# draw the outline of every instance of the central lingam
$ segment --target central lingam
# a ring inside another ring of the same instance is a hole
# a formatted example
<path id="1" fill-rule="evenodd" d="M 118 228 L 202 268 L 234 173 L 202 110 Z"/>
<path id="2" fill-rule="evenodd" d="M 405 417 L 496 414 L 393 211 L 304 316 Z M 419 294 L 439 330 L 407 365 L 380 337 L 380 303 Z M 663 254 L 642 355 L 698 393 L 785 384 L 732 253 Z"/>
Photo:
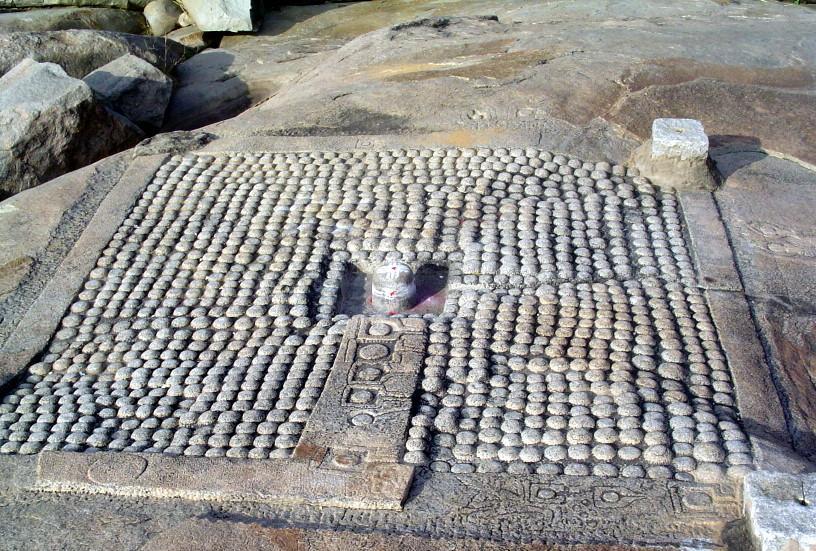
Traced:
<path id="1" fill-rule="evenodd" d="M 414 273 L 410 266 L 400 261 L 390 261 L 376 267 L 373 272 L 371 290 L 372 304 L 375 309 L 381 312 L 390 314 L 402 312 L 409 310 L 415 306 L 417 291 Z"/>

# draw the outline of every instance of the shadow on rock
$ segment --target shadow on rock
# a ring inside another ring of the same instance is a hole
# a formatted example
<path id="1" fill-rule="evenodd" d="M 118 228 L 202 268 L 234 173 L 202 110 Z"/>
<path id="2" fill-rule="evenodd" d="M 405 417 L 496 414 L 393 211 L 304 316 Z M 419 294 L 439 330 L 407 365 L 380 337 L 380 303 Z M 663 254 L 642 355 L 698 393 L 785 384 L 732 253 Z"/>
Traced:
<path id="1" fill-rule="evenodd" d="M 163 130 L 191 130 L 230 118 L 242 112 L 250 106 L 252 102 L 249 87 L 234 71 L 235 56 L 227 50 L 215 49 L 203 52 L 178 66 L 174 74 L 177 81 L 177 86 L 171 98 L 164 121 Z"/>
<path id="2" fill-rule="evenodd" d="M 762 143 L 760 139 L 753 136 L 731 135 L 715 135 L 709 136 L 711 156 L 715 163 L 716 168 L 724 181 L 737 171 L 741 169 L 764 159 L 767 155 L 762 148 Z"/>

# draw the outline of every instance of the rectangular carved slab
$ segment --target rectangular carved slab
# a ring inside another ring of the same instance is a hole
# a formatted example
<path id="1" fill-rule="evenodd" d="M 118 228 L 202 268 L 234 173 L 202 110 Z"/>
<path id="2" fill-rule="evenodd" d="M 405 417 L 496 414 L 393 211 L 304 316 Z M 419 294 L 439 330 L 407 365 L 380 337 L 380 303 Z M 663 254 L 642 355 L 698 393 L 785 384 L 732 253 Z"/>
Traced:
<path id="1" fill-rule="evenodd" d="M 413 466 L 399 464 L 365 464 L 359 469 L 335 470 L 325 469 L 303 461 L 279 460 L 246 460 L 222 458 L 175 457 L 160 454 L 111 452 L 86 453 L 66 452 L 42 452 L 38 459 L 37 489 L 47 491 L 76 491 L 129 496 L 171 497 L 227 501 L 250 501 L 296 503 L 344 508 L 400 510 L 409 490 L 413 475 Z"/>
<path id="2" fill-rule="evenodd" d="M 295 458 L 330 465 L 334 468 L 362 463 L 396 463 L 401 461 L 406 433 L 411 413 L 413 395 L 425 352 L 425 322 L 420 319 L 371 318 L 358 316 L 350 320 L 324 389 L 305 427 L 295 452 Z"/>

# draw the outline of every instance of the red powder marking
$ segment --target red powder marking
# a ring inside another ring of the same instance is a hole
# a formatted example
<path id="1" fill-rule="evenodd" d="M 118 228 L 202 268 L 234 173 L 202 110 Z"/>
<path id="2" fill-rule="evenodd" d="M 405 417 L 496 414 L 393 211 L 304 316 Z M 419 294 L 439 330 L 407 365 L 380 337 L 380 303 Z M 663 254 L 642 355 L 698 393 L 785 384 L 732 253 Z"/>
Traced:
<path id="1" fill-rule="evenodd" d="M 388 311 L 386 314 L 390 316 L 396 315 L 398 313 L 395 311 Z"/>

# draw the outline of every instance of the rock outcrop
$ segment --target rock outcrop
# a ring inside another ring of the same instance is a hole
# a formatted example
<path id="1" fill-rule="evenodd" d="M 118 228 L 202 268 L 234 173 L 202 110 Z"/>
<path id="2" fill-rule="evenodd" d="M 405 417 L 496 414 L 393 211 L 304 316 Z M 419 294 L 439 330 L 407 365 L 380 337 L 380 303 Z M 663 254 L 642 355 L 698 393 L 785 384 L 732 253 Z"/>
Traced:
<path id="1" fill-rule="evenodd" d="M 73 6 L 104 7 L 124 9 L 143 9 L 149 0 L 82 0 L 81 2 L 76 0 L 0 0 L 0 9 L 7 8 L 38 8 L 60 6 Z"/>
<path id="2" fill-rule="evenodd" d="M 77 29 L 102 30 L 135 34 L 143 34 L 146 25 L 145 18 L 140 12 L 127 10 L 108 8 L 64 7 L 37 9 L 4 13 L 0 13 L 0 33 L 57 31 Z"/>
<path id="3" fill-rule="evenodd" d="M 251 103 L 246 83 L 235 74 L 232 67 L 235 59 L 231 52 L 221 49 L 209 49 L 179 65 L 174 75 L 179 84 L 173 94 L 165 121 L 165 130 L 183 129 L 190 130 L 234 116 L 249 107 Z"/>
<path id="4" fill-rule="evenodd" d="M 144 11 L 144 16 L 148 22 L 151 33 L 155 36 L 162 36 L 173 30 L 176 26 L 182 11 L 176 3 L 171 0 L 153 0 L 146 5 Z"/>
<path id="5" fill-rule="evenodd" d="M 134 55 L 127 54 L 92 72 L 83 79 L 91 88 L 96 98 L 137 124 L 159 129 L 163 122 L 165 112 L 171 96 L 173 84 L 171 79 L 151 64 Z"/>
<path id="6" fill-rule="evenodd" d="M 0 192 L 15 193 L 37 185 L 59 175 L 86 165 L 135 143 L 142 135 L 138 127 L 123 117 L 110 111 L 96 101 L 89 86 L 82 81 L 68 76 L 59 65 L 26 59 L 0 78 L 0 146 Z"/>
<path id="7" fill-rule="evenodd" d="M 132 54 L 141 58 L 167 73 L 195 51 L 184 47 L 182 44 L 159 37 L 151 37 L 111 32 L 83 30 L 0 34 L 0 75 L 4 74 L 25 58 L 31 58 L 37 61 L 55 63 L 61 66 L 69 76 L 79 78 L 125 54 Z"/>
<path id="8" fill-rule="evenodd" d="M 263 10 L 263 2 L 259 0 L 183 0 L 183 7 L 198 27 L 203 31 L 218 31 L 241 32 L 257 30 Z"/>
<path id="9" fill-rule="evenodd" d="M 165 37 L 180 43 L 189 48 L 202 49 L 206 47 L 212 43 L 208 36 L 196 26 L 191 24 L 180 28 L 170 32 Z"/>

